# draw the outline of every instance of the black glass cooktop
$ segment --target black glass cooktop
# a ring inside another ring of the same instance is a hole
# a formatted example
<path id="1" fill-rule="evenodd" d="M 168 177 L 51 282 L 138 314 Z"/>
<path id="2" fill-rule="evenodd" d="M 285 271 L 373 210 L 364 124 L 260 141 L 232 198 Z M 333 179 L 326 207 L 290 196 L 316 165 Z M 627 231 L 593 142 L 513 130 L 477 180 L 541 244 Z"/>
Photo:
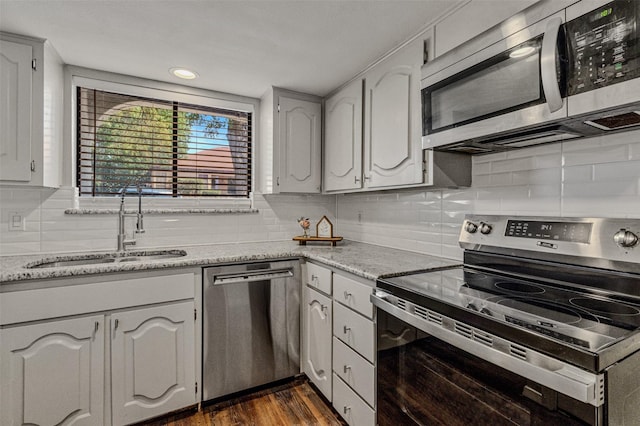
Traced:
<path id="1" fill-rule="evenodd" d="M 477 270 L 469 267 L 461 267 L 446 270 L 418 273 L 386 279 L 387 283 L 412 293 L 454 306 L 467 312 L 482 316 L 553 339 L 564 344 L 596 352 L 621 339 L 640 328 L 640 305 L 626 300 L 618 299 L 596 292 L 592 293 L 578 286 L 562 285 Z"/>

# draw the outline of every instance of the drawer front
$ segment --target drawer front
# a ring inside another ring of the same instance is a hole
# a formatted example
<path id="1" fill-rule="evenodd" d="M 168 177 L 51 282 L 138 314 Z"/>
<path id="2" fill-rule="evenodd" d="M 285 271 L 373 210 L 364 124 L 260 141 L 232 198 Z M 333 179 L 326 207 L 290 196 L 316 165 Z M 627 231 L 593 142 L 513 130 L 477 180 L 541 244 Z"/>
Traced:
<path id="1" fill-rule="evenodd" d="M 316 265 L 312 263 L 307 263 L 306 282 L 307 285 L 320 291 L 330 296 L 332 292 L 332 270 Z"/>
<path id="2" fill-rule="evenodd" d="M 375 406 L 375 369 L 373 365 L 338 339 L 334 337 L 333 348 L 333 366 L 334 372 L 362 398 L 371 406 Z"/>
<path id="3" fill-rule="evenodd" d="M 370 407 L 334 373 L 333 378 L 333 386 L 334 390 L 333 399 L 333 406 L 348 424 L 352 426 L 375 426 L 375 411 Z"/>
<path id="4" fill-rule="evenodd" d="M 67 316 L 117 309 L 126 307 L 152 304 L 185 299 L 193 299 L 195 295 L 195 280 L 193 272 L 182 274 L 168 274 L 164 276 L 143 277 L 116 281 L 100 282 L 11 292 L 0 294 L 0 325 Z"/>
<path id="5" fill-rule="evenodd" d="M 374 323 L 369 319 L 334 301 L 333 306 L 334 315 L 333 330 L 333 334 L 373 364 L 375 357 L 375 348 L 374 344 L 375 330 Z"/>
<path id="6" fill-rule="evenodd" d="M 369 318 L 373 318 L 373 305 L 370 301 L 370 296 L 374 287 L 356 281 L 338 274 L 334 274 L 333 279 L 333 283 L 334 299 Z"/>

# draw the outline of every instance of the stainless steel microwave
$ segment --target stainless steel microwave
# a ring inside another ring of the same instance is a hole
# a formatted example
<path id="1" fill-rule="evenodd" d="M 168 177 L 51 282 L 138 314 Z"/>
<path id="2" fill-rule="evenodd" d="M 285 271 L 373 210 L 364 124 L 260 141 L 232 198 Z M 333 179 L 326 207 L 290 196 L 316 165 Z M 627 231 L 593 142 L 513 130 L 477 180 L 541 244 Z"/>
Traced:
<path id="1" fill-rule="evenodd" d="M 640 18 L 640 0 L 590 0 L 574 1 L 543 0 L 526 10 L 448 53 L 424 65 L 422 69 L 422 102 L 423 148 L 479 154 L 586 136 L 590 136 L 640 127 Z"/>

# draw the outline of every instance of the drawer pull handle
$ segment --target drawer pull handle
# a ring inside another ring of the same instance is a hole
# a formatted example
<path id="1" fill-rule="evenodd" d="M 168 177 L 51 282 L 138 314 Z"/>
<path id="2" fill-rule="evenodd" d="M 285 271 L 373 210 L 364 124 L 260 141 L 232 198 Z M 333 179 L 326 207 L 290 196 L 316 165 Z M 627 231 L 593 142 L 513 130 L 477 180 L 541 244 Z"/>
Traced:
<path id="1" fill-rule="evenodd" d="M 95 325 L 94 332 L 97 332 L 99 328 L 99 322 L 97 321 L 96 320 Z"/>
<path id="2" fill-rule="evenodd" d="M 346 324 L 343 328 L 343 333 L 346 334 L 351 330 L 351 328 L 346 326 Z"/>
<path id="3" fill-rule="evenodd" d="M 344 298 L 347 299 L 351 297 L 352 295 L 353 294 L 346 292 L 348 291 L 344 291 Z"/>
<path id="4" fill-rule="evenodd" d="M 321 308 L 322 312 L 326 312 L 328 308 L 328 306 L 326 305 L 321 305 Z"/>
<path id="5" fill-rule="evenodd" d="M 119 324 L 119 320 L 117 319 L 115 319 L 114 324 L 114 330 L 116 330 L 118 328 Z"/>
<path id="6" fill-rule="evenodd" d="M 344 406 L 343 411 L 344 414 L 348 414 L 346 413 L 351 410 L 351 407 L 349 406 Z"/>
<path id="7" fill-rule="evenodd" d="M 311 281 L 316 281 L 318 280 L 318 276 L 317 276 L 313 274 L 311 276 Z"/>
<path id="8" fill-rule="evenodd" d="M 346 374 L 350 369 L 351 371 L 351 366 L 347 365 L 345 365 L 344 364 L 343 371 Z"/>

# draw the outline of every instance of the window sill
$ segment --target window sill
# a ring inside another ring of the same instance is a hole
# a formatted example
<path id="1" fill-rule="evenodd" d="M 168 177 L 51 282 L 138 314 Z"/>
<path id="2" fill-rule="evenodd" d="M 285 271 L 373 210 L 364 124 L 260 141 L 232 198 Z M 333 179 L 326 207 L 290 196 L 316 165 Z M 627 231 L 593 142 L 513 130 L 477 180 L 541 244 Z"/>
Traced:
<path id="1" fill-rule="evenodd" d="M 154 209 L 142 209 L 142 214 L 158 215 L 171 214 L 186 215 L 199 214 L 212 215 L 235 214 L 255 214 L 259 213 L 259 209 L 226 208 L 156 208 Z M 75 208 L 73 209 L 66 209 L 64 213 L 67 215 L 90 215 L 113 214 L 118 214 L 120 209 L 88 208 Z M 137 213 L 137 209 L 127 209 L 124 211 L 128 214 L 133 213 Z"/>

